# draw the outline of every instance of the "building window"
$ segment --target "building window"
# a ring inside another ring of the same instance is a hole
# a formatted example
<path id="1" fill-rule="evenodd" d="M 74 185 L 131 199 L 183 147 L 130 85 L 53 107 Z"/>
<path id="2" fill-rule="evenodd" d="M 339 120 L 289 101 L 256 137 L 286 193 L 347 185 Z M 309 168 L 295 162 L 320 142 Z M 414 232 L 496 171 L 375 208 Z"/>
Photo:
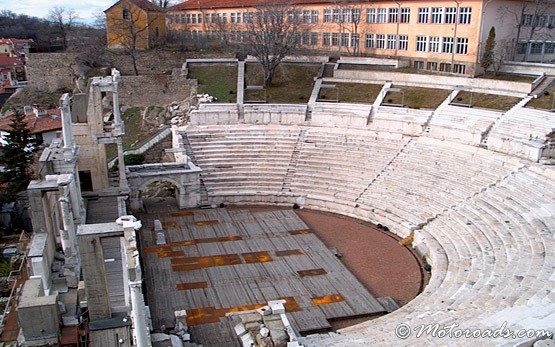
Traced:
<path id="1" fill-rule="evenodd" d="M 470 7 L 461 7 L 460 10 L 459 23 L 462 24 L 470 24 L 471 20 L 471 16 L 472 8 Z"/>
<path id="2" fill-rule="evenodd" d="M 385 47 L 385 35 L 383 34 L 380 34 L 376 35 L 376 48 L 380 49 L 384 49 Z"/>
<path id="3" fill-rule="evenodd" d="M 303 32 L 301 36 L 301 43 L 304 45 L 308 45 L 312 46 L 317 45 L 318 37 L 318 33 L 312 32 Z"/>
<path id="4" fill-rule="evenodd" d="M 378 9 L 377 22 L 380 23 L 386 23 L 387 21 L 387 9 L 383 8 L 379 8 L 381 9 Z"/>
<path id="5" fill-rule="evenodd" d="M 417 36 L 416 41 L 416 51 L 422 52 L 426 52 L 427 50 L 427 37 L 425 36 Z"/>
<path id="6" fill-rule="evenodd" d="M 341 12 L 341 17 L 340 21 L 343 23 L 348 23 L 352 22 L 351 11 L 350 9 L 342 9 Z"/>
<path id="7" fill-rule="evenodd" d="M 432 23 L 436 24 L 440 24 L 442 23 L 443 15 L 443 8 L 441 7 L 432 7 L 432 15 L 431 17 Z"/>
<path id="8" fill-rule="evenodd" d="M 310 23 L 311 21 L 310 10 L 303 10 L 302 13 L 302 22 L 305 23 Z"/>
<path id="9" fill-rule="evenodd" d="M 555 26 L 555 15 L 551 15 L 550 14 L 549 19 L 547 26 L 548 28 L 553 29 Z"/>
<path id="10" fill-rule="evenodd" d="M 418 24 L 419 23 L 428 23 L 429 12 L 429 8 L 419 8 Z"/>
<path id="11" fill-rule="evenodd" d="M 554 54 L 555 52 L 555 43 L 551 43 L 547 42 L 546 44 L 545 42 L 545 54 Z"/>
<path id="12" fill-rule="evenodd" d="M 396 49 L 396 47 L 397 35 L 387 35 L 387 49 Z"/>
<path id="13" fill-rule="evenodd" d="M 313 23 L 318 23 L 319 17 L 318 19 L 319 15 L 319 11 L 317 10 L 312 10 L 311 13 L 311 18 L 310 22 Z"/>
<path id="14" fill-rule="evenodd" d="M 323 33 L 323 45 L 326 46 L 330 46 L 331 44 L 331 34 L 329 33 Z"/>
<path id="15" fill-rule="evenodd" d="M 360 35 L 358 34 L 351 34 L 351 47 L 359 48 Z"/>
<path id="16" fill-rule="evenodd" d="M 367 9 L 367 22 L 370 23 L 375 23 L 376 21 L 376 13 L 375 9 L 371 8 L 372 9 Z"/>
<path id="17" fill-rule="evenodd" d="M 400 35 L 399 38 L 399 45 L 398 49 L 401 50 L 408 50 L 408 35 Z"/>
<path id="18" fill-rule="evenodd" d="M 448 24 L 454 24 L 456 21 L 456 14 L 457 8 L 455 7 L 447 7 L 445 10 L 445 23 Z"/>
<path id="19" fill-rule="evenodd" d="M 414 61 L 414 68 L 417 69 L 424 69 L 424 62 L 422 61 Z"/>
<path id="20" fill-rule="evenodd" d="M 457 38 L 457 42 L 456 53 L 459 54 L 467 54 L 468 52 L 468 38 L 459 38 L 461 37 Z"/>
<path id="21" fill-rule="evenodd" d="M 401 8 L 401 23 L 409 23 L 410 21 L 410 8 Z"/>
<path id="22" fill-rule="evenodd" d="M 243 19 L 245 23 L 250 23 L 252 22 L 253 14 L 250 12 L 245 12 L 243 15 Z"/>
<path id="23" fill-rule="evenodd" d="M 390 8 L 389 11 L 389 17 L 388 21 L 391 23 L 397 23 L 398 21 L 398 8 Z"/>
<path id="24" fill-rule="evenodd" d="M 458 74 L 465 74 L 466 68 L 466 66 L 462 64 L 454 64 L 453 68 L 453 72 L 457 73 Z"/>
<path id="25" fill-rule="evenodd" d="M 533 15 L 529 14 L 524 14 L 522 17 L 521 24 L 524 26 L 531 26 L 532 24 L 533 19 Z"/>
<path id="26" fill-rule="evenodd" d="M 122 14 L 124 20 L 129 20 L 131 19 L 131 15 L 129 10 L 127 9 L 123 9 Z"/>
<path id="27" fill-rule="evenodd" d="M 543 42 L 535 42 L 531 43 L 531 49 L 530 53 L 533 54 L 541 54 L 543 49 Z"/>
<path id="28" fill-rule="evenodd" d="M 440 71 L 443 72 L 451 72 L 451 64 L 449 63 L 440 63 L 439 68 Z"/>
<path id="29" fill-rule="evenodd" d="M 443 37 L 443 43 L 442 52 L 445 53 L 453 53 L 453 37 Z"/>
<path id="30" fill-rule="evenodd" d="M 349 37 L 349 33 L 342 33 L 341 36 L 341 43 L 340 41 L 341 46 L 348 47 L 349 45 L 349 41 L 350 41 Z"/>
<path id="31" fill-rule="evenodd" d="M 331 22 L 331 10 L 327 9 L 324 9 L 324 20 L 322 21 L 327 22 Z"/>
<path id="32" fill-rule="evenodd" d="M 375 47 L 374 40 L 374 34 L 366 34 L 365 45 L 366 48 L 373 48 Z"/>
<path id="33" fill-rule="evenodd" d="M 334 9 L 332 10 L 333 22 L 338 23 L 341 21 L 341 13 L 339 9 Z"/>
<path id="34" fill-rule="evenodd" d="M 352 22 L 355 23 L 359 23 L 360 21 L 360 9 L 352 9 Z"/>
<path id="35" fill-rule="evenodd" d="M 430 37 L 429 42 L 429 51 L 432 52 L 437 53 L 441 52 L 440 37 Z"/>
<path id="36" fill-rule="evenodd" d="M 527 50 L 527 44 L 525 43 L 519 43 L 518 46 L 518 51 L 517 49 L 518 54 L 525 54 Z"/>
<path id="37" fill-rule="evenodd" d="M 339 46 L 340 44 L 340 34 L 338 33 L 332 33 L 332 46 Z"/>
<path id="38" fill-rule="evenodd" d="M 427 65 L 427 70 L 436 71 L 437 69 L 438 63 L 436 62 L 428 62 Z"/>

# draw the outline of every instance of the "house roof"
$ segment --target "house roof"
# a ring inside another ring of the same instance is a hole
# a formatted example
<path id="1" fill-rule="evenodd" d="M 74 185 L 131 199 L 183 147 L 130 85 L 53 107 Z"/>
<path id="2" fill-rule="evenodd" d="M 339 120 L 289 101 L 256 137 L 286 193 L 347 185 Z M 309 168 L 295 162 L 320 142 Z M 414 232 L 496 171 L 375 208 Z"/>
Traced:
<path id="1" fill-rule="evenodd" d="M 321 4 L 336 3 L 332 0 L 261 0 L 189 0 L 168 8 L 168 11 L 178 11 L 185 10 L 206 9 L 228 8 L 249 7 L 254 7 L 263 5 L 278 4 L 300 5 L 303 4 Z"/>
<path id="2" fill-rule="evenodd" d="M 4 44 L 11 45 L 13 44 L 12 40 L 7 38 L 0 38 L 0 44 Z"/>
<path id="3" fill-rule="evenodd" d="M 15 44 L 16 43 L 34 43 L 34 40 L 32 39 L 24 39 L 14 38 L 9 39 Z"/>
<path id="4" fill-rule="evenodd" d="M 15 57 L 11 57 L 7 55 L 0 55 L 0 67 L 10 67 L 19 66 L 23 65 L 23 63 L 19 58 Z"/>
<path id="5" fill-rule="evenodd" d="M 53 109 L 47 111 L 47 115 L 37 117 L 33 114 L 25 116 L 24 120 L 27 124 L 28 129 L 30 130 L 32 134 L 37 134 L 62 129 L 61 113 L 59 109 Z M 12 129 L 10 125 L 12 116 L 0 119 L 0 130 L 8 132 Z"/>
<path id="6" fill-rule="evenodd" d="M 148 0 L 120 0 L 104 11 L 105 12 L 107 12 L 123 1 L 126 1 L 134 4 L 138 7 L 148 12 L 164 12 L 164 9 L 160 7 Z"/>

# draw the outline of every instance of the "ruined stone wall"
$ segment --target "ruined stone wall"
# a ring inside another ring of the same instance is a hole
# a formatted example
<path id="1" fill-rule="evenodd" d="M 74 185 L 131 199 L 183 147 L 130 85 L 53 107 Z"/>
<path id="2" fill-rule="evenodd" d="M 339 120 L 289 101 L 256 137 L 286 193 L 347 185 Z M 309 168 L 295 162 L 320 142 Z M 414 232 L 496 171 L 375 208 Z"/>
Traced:
<path id="1" fill-rule="evenodd" d="M 178 103 L 196 94 L 196 81 L 188 80 L 180 75 L 177 70 L 171 75 L 153 75 L 131 76 L 122 76 L 120 87 L 120 104 L 126 106 L 148 107 L 149 106 L 164 106 L 172 104 L 174 102 Z"/>
<path id="2" fill-rule="evenodd" d="M 74 90 L 75 81 L 79 75 L 83 73 L 82 69 L 76 61 L 78 53 L 33 53 L 28 56 L 26 65 L 27 71 L 27 77 L 29 82 L 29 86 L 34 89 L 45 92 L 54 92 L 60 90 Z"/>
<path id="3" fill-rule="evenodd" d="M 169 149 L 172 148 L 172 137 L 171 133 L 169 135 L 150 149 L 143 153 L 144 157 L 144 164 L 150 164 L 166 162 L 174 162 L 173 155 L 165 152 L 165 149 Z"/>

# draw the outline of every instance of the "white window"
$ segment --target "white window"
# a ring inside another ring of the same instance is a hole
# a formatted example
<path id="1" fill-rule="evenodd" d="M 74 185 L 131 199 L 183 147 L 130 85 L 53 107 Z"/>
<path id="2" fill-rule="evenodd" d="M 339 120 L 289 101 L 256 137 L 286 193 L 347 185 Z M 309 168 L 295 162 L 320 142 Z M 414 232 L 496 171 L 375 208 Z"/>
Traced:
<path id="1" fill-rule="evenodd" d="M 360 38 L 359 34 L 351 34 L 351 47 L 359 47 L 359 42 Z"/>
<path id="2" fill-rule="evenodd" d="M 468 52 L 468 38 L 463 38 L 459 37 L 457 39 L 456 54 L 467 54 Z"/>
<path id="3" fill-rule="evenodd" d="M 245 12 L 243 15 L 243 19 L 245 23 L 250 23 L 252 22 L 253 14 L 250 12 Z"/>
<path id="4" fill-rule="evenodd" d="M 352 20 L 351 14 L 351 10 L 349 9 L 342 9 L 341 14 L 342 17 L 340 21 L 341 21 L 344 23 L 350 23 Z"/>
<path id="5" fill-rule="evenodd" d="M 410 21 L 410 8 L 401 8 L 401 23 L 409 23 Z"/>
<path id="6" fill-rule="evenodd" d="M 425 36 L 417 36 L 416 41 L 416 51 L 422 52 L 426 52 L 427 50 L 427 37 Z"/>
<path id="7" fill-rule="evenodd" d="M 414 61 L 414 68 L 419 69 L 424 69 L 424 62 L 422 61 Z"/>
<path id="8" fill-rule="evenodd" d="M 418 24 L 419 23 L 428 23 L 429 13 L 429 8 L 419 8 Z"/>
<path id="9" fill-rule="evenodd" d="M 339 46 L 340 44 L 340 34 L 338 33 L 332 33 L 332 46 Z"/>
<path id="10" fill-rule="evenodd" d="M 456 21 L 456 14 L 457 8 L 455 7 L 447 7 L 445 10 L 445 23 L 448 24 L 454 24 Z"/>
<path id="11" fill-rule="evenodd" d="M 331 44 L 331 34 L 329 33 L 323 33 L 323 45 L 326 46 L 330 46 Z"/>
<path id="12" fill-rule="evenodd" d="M 470 7 L 461 7 L 460 10 L 459 23 L 462 24 L 470 24 L 471 20 L 471 16 L 472 8 Z"/>
<path id="13" fill-rule="evenodd" d="M 378 8 L 377 22 L 380 23 L 386 23 L 387 21 L 387 9 L 385 8 L 380 8 L 379 10 Z"/>
<path id="14" fill-rule="evenodd" d="M 311 33 L 310 34 L 310 45 L 317 45 L 318 43 L 319 34 L 317 32 L 313 32 Z"/>
<path id="15" fill-rule="evenodd" d="M 534 42 L 531 44 L 531 48 L 530 53 L 533 54 L 541 54 L 543 49 L 543 42 Z"/>
<path id="16" fill-rule="evenodd" d="M 408 50 L 408 35 L 400 35 L 399 38 L 399 45 L 398 49 L 401 50 Z"/>
<path id="17" fill-rule="evenodd" d="M 454 72 L 460 74 L 465 74 L 466 66 L 462 64 L 454 64 Z"/>
<path id="18" fill-rule="evenodd" d="M 361 22 L 360 21 L 360 9 L 352 9 L 352 22 L 357 23 Z"/>
<path id="19" fill-rule="evenodd" d="M 431 20 L 432 18 L 432 23 L 437 24 L 441 24 L 442 22 L 443 12 L 443 8 L 441 7 L 432 7 L 432 13 Z"/>
<path id="20" fill-rule="evenodd" d="M 374 34 L 366 34 L 365 45 L 366 48 L 374 48 L 375 46 L 374 41 L 375 39 Z"/>
<path id="21" fill-rule="evenodd" d="M 305 23 L 310 23 L 311 21 L 310 10 L 303 10 L 302 13 L 302 22 Z"/>
<path id="22" fill-rule="evenodd" d="M 451 72 L 451 64 L 449 63 L 440 63 L 439 68 L 440 71 L 443 72 Z"/>
<path id="23" fill-rule="evenodd" d="M 341 36 L 341 43 L 340 41 L 341 46 L 343 46 L 348 47 L 350 42 L 350 37 L 349 33 L 342 33 Z"/>
<path id="24" fill-rule="evenodd" d="M 547 54 L 551 54 L 555 53 L 555 43 L 547 42 L 546 41 L 545 48 L 545 53 Z"/>
<path id="25" fill-rule="evenodd" d="M 232 23 L 236 23 L 237 21 L 236 16 L 237 14 L 235 13 L 231 13 L 230 16 L 230 22 Z M 291 20 L 291 17 L 292 13 L 289 13 L 290 17 Z"/>
<path id="26" fill-rule="evenodd" d="M 370 23 L 375 23 L 376 21 L 376 10 L 372 8 L 368 9 L 367 10 L 367 22 Z"/>
<path id="27" fill-rule="evenodd" d="M 389 23 L 397 23 L 398 21 L 398 8 L 390 8 L 389 11 L 389 20 L 388 18 Z"/>
<path id="28" fill-rule="evenodd" d="M 331 10 L 327 9 L 324 9 L 324 20 L 322 21 L 327 22 L 331 22 Z"/>
<path id="29" fill-rule="evenodd" d="M 385 47 L 385 35 L 383 34 L 380 34 L 376 35 L 376 48 L 380 49 L 384 49 Z"/>
<path id="30" fill-rule="evenodd" d="M 338 9 L 333 9 L 332 13 L 333 17 L 333 22 L 339 23 L 341 19 L 341 11 Z"/>
<path id="31" fill-rule="evenodd" d="M 123 9 L 122 16 L 124 20 L 130 20 L 131 18 L 131 14 L 129 10 L 127 9 Z"/>
<path id="32" fill-rule="evenodd" d="M 397 35 L 387 35 L 387 49 L 396 49 L 396 47 Z"/>
<path id="33" fill-rule="evenodd" d="M 443 37 L 442 53 L 452 53 L 453 51 L 453 37 Z"/>
<path id="34" fill-rule="evenodd" d="M 427 65 L 427 70 L 436 71 L 437 69 L 437 64 L 438 66 L 437 62 L 428 62 Z"/>
<path id="35" fill-rule="evenodd" d="M 311 13 L 311 23 L 318 23 L 319 11 L 317 10 L 312 10 Z"/>
<path id="36" fill-rule="evenodd" d="M 440 37 L 430 37 L 429 42 L 429 51 L 432 52 L 437 53 L 441 52 L 440 39 Z"/>

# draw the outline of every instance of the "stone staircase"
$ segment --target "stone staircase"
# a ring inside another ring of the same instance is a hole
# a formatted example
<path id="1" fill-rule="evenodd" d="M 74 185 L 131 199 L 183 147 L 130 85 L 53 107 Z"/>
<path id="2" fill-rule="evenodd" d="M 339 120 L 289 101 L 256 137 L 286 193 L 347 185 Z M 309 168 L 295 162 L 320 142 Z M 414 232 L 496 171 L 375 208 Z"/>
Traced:
<path id="1" fill-rule="evenodd" d="M 187 134 L 185 131 L 182 135 L 183 143 L 186 153 L 186 154 L 194 164 L 198 166 L 198 163 Z M 202 178 L 202 174 L 201 173 L 200 182 L 200 190 L 201 204 L 208 204 L 209 200 L 208 199 L 208 192 L 205 184 Z"/>
<path id="2" fill-rule="evenodd" d="M 555 80 L 555 76 L 546 76 L 546 78 L 529 94 L 532 95 L 538 96 L 541 94 L 552 85 Z"/>
<path id="3" fill-rule="evenodd" d="M 283 181 L 281 192 L 284 193 L 289 193 L 291 190 L 291 183 L 294 175 L 296 171 L 298 159 L 304 142 L 306 138 L 307 134 L 307 129 L 302 129 L 299 134 L 299 136 L 292 153 L 290 162 L 287 171 L 286 175 Z"/>

